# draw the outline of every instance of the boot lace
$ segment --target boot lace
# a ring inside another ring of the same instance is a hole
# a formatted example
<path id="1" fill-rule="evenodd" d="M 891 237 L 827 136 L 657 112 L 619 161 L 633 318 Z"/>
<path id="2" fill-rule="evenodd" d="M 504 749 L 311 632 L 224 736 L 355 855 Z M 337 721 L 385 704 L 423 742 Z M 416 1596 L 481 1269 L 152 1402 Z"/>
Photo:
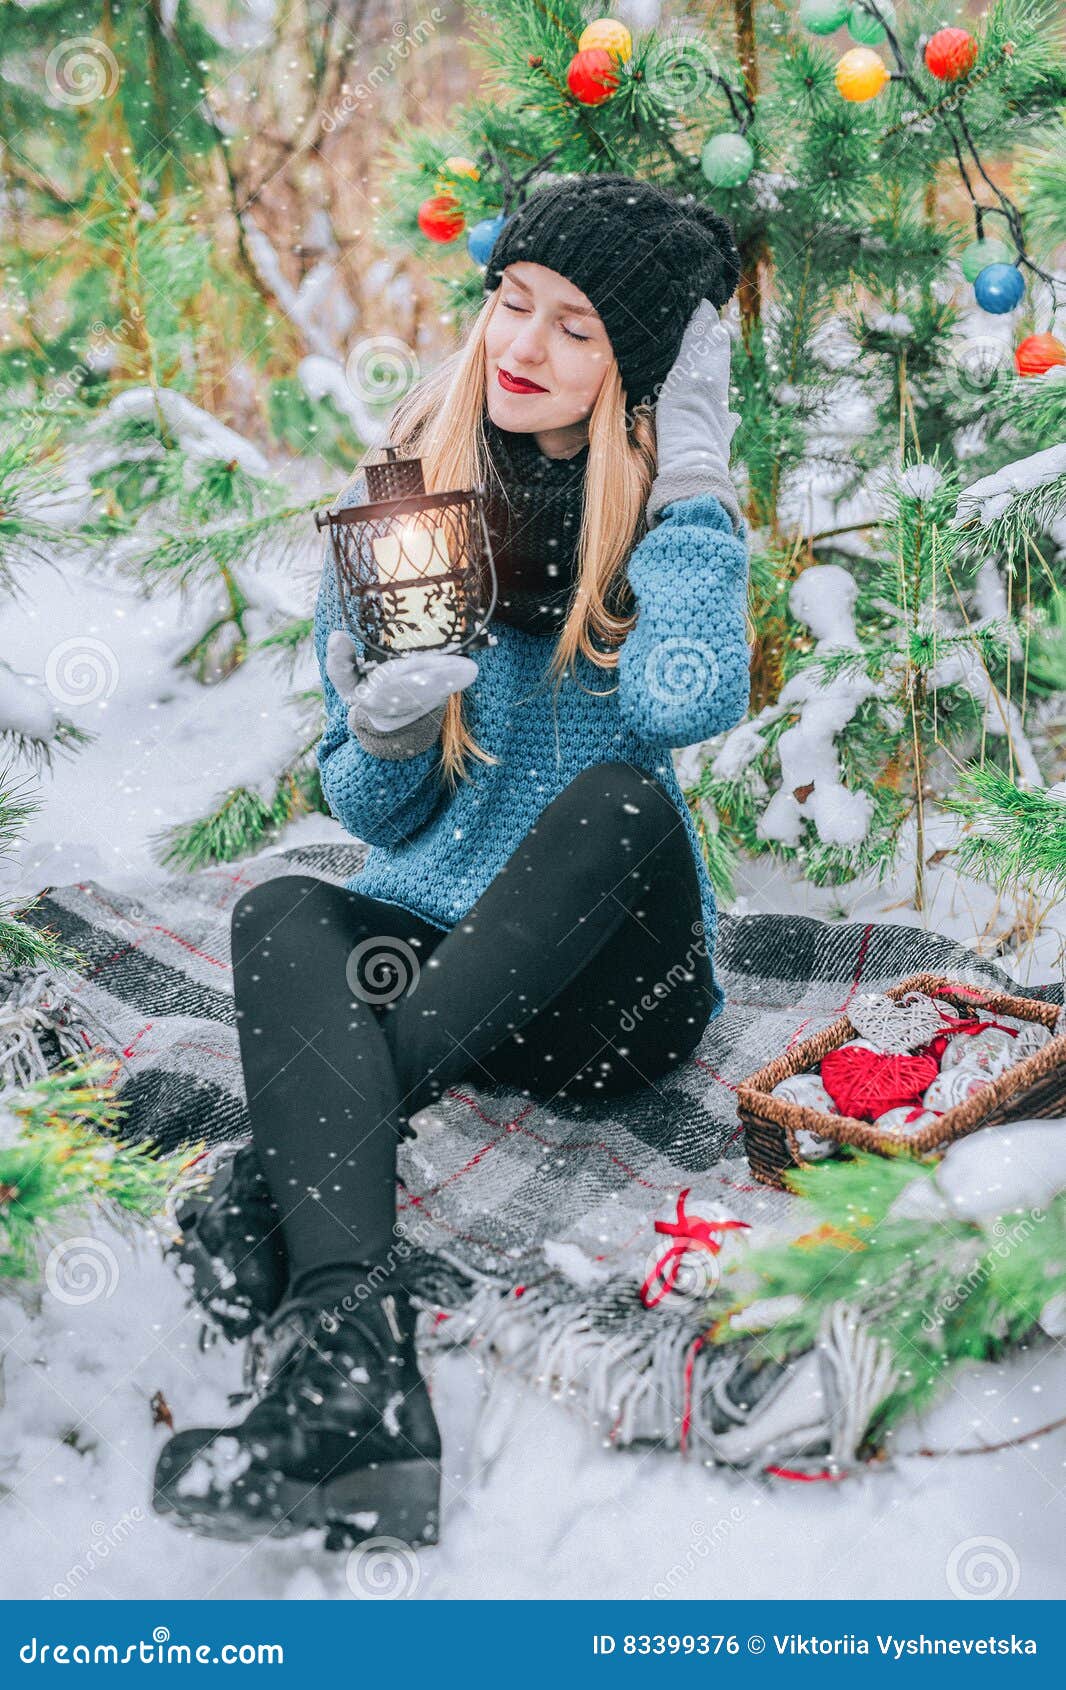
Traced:
<path id="1" fill-rule="evenodd" d="M 287 1298 L 260 1325 L 248 1340 L 244 1361 L 244 1383 L 249 1394 L 261 1393 L 275 1379 L 298 1347 L 328 1360 L 329 1350 L 318 1345 L 315 1334 L 317 1327 L 332 1337 L 345 1325 L 354 1327 L 376 1354 L 381 1354 L 381 1340 L 366 1312 L 346 1311 L 339 1317 L 311 1296 Z M 397 1320 L 395 1295 L 386 1292 L 378 1300 L 395 1342 L 403 1342 L 403 1335 Z"/>

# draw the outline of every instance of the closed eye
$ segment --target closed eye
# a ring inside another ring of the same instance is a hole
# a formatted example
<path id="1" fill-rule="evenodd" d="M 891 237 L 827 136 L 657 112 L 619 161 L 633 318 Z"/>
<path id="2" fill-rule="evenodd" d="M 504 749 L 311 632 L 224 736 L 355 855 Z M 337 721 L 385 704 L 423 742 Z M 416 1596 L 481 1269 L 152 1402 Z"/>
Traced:
<path id="1" fill-rule="evenodd" d="M 567 337 L 580 342 L 586 342 L 590 337 L 577 334 L 569 330 L 561 322 L 559 326 Z M 505 300 L 502 303 L 506 309 L 522 314 L 526 314 L 526 308 Z"/>

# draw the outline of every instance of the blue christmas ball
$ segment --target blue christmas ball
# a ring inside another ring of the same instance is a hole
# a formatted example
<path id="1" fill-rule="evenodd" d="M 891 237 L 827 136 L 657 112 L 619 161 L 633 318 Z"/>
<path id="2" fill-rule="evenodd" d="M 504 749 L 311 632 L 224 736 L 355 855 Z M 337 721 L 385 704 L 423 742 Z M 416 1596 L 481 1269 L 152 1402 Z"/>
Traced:
<path id="1" fill-rule="evenodd" d="M 470 257 L 478 264 L 483 265 L 487 264 L 496 240 L 508 219 L 501 213 L 494 217 L 481 220 L 470 229 L 467 242 Z"/>
<path id="2" fill-rule="evenodd" d="M 1004 314 L 1013 310 L 1021 301 L 1025 292 L 1025 282 L 1018 267 L 1005 263 L 994 263 L 981 270 L 974 283 L 975 296 L 979 307 L 992 314 Z"/>

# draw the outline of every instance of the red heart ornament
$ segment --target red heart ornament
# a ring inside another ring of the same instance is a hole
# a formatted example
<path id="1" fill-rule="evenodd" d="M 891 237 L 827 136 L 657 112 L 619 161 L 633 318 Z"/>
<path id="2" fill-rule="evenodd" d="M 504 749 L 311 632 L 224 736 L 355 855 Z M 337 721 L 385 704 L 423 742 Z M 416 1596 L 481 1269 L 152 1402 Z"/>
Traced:
<path id="1" fill-rule="evenodd" d="M 853 1118 L 871 1121 L 893 1108 L 919 1101 L 927 1086 L 937 1077 L 939 1070 L 935 1057 L 895 1053 L 886 1054 L 852 1046 L 831 1050 L 822 1060 L 820 1072 L 823 1084 L 840 1113 Z"/>

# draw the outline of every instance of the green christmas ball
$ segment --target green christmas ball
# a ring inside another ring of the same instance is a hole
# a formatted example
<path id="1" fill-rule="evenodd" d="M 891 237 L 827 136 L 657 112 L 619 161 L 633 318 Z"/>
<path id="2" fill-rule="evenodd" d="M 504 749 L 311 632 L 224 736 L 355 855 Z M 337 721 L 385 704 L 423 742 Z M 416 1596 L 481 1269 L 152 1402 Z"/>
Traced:
<path id="1" fill-rule="evenodd" d="M 844 24 L 848 17 L 851 8 L 849 0 L 801 0 L 799 12 L 800 21 L 807 30 L 817 35 L 829 35 Z"/>
<path id="2" fill-rule="evenodd" d="M 883 23 L 859 6 L 852 6 L 848 16 L 848 30 L 854 40 L 865 45 L 876 45 L 885 39 L 886 32 Z M 885 23 L 892 27 L 895 21 L 895 9 L 890 0 L 870 0 Z"/>
<path id="3" fill-rule="evenodd" d="M 997 239 L 985 239 L 971 243 L 963 253 L 961 259 L 962 272 L 967 282 L 974 283 L 981 270 L 993 264 L 1012 264 L 1016 256 L 1014 248 Z"/>
<path id="4" fill-rule="evenodd" d="M 736 188 L 746 182 L 754 166 L 755 156 L 751 145 L 743 135 L 733 132 L 725 132 L 710 138 L 704 145 L 701 156 L 701 168 L 704 176 L 711 185 L 721 188 Z"/>

